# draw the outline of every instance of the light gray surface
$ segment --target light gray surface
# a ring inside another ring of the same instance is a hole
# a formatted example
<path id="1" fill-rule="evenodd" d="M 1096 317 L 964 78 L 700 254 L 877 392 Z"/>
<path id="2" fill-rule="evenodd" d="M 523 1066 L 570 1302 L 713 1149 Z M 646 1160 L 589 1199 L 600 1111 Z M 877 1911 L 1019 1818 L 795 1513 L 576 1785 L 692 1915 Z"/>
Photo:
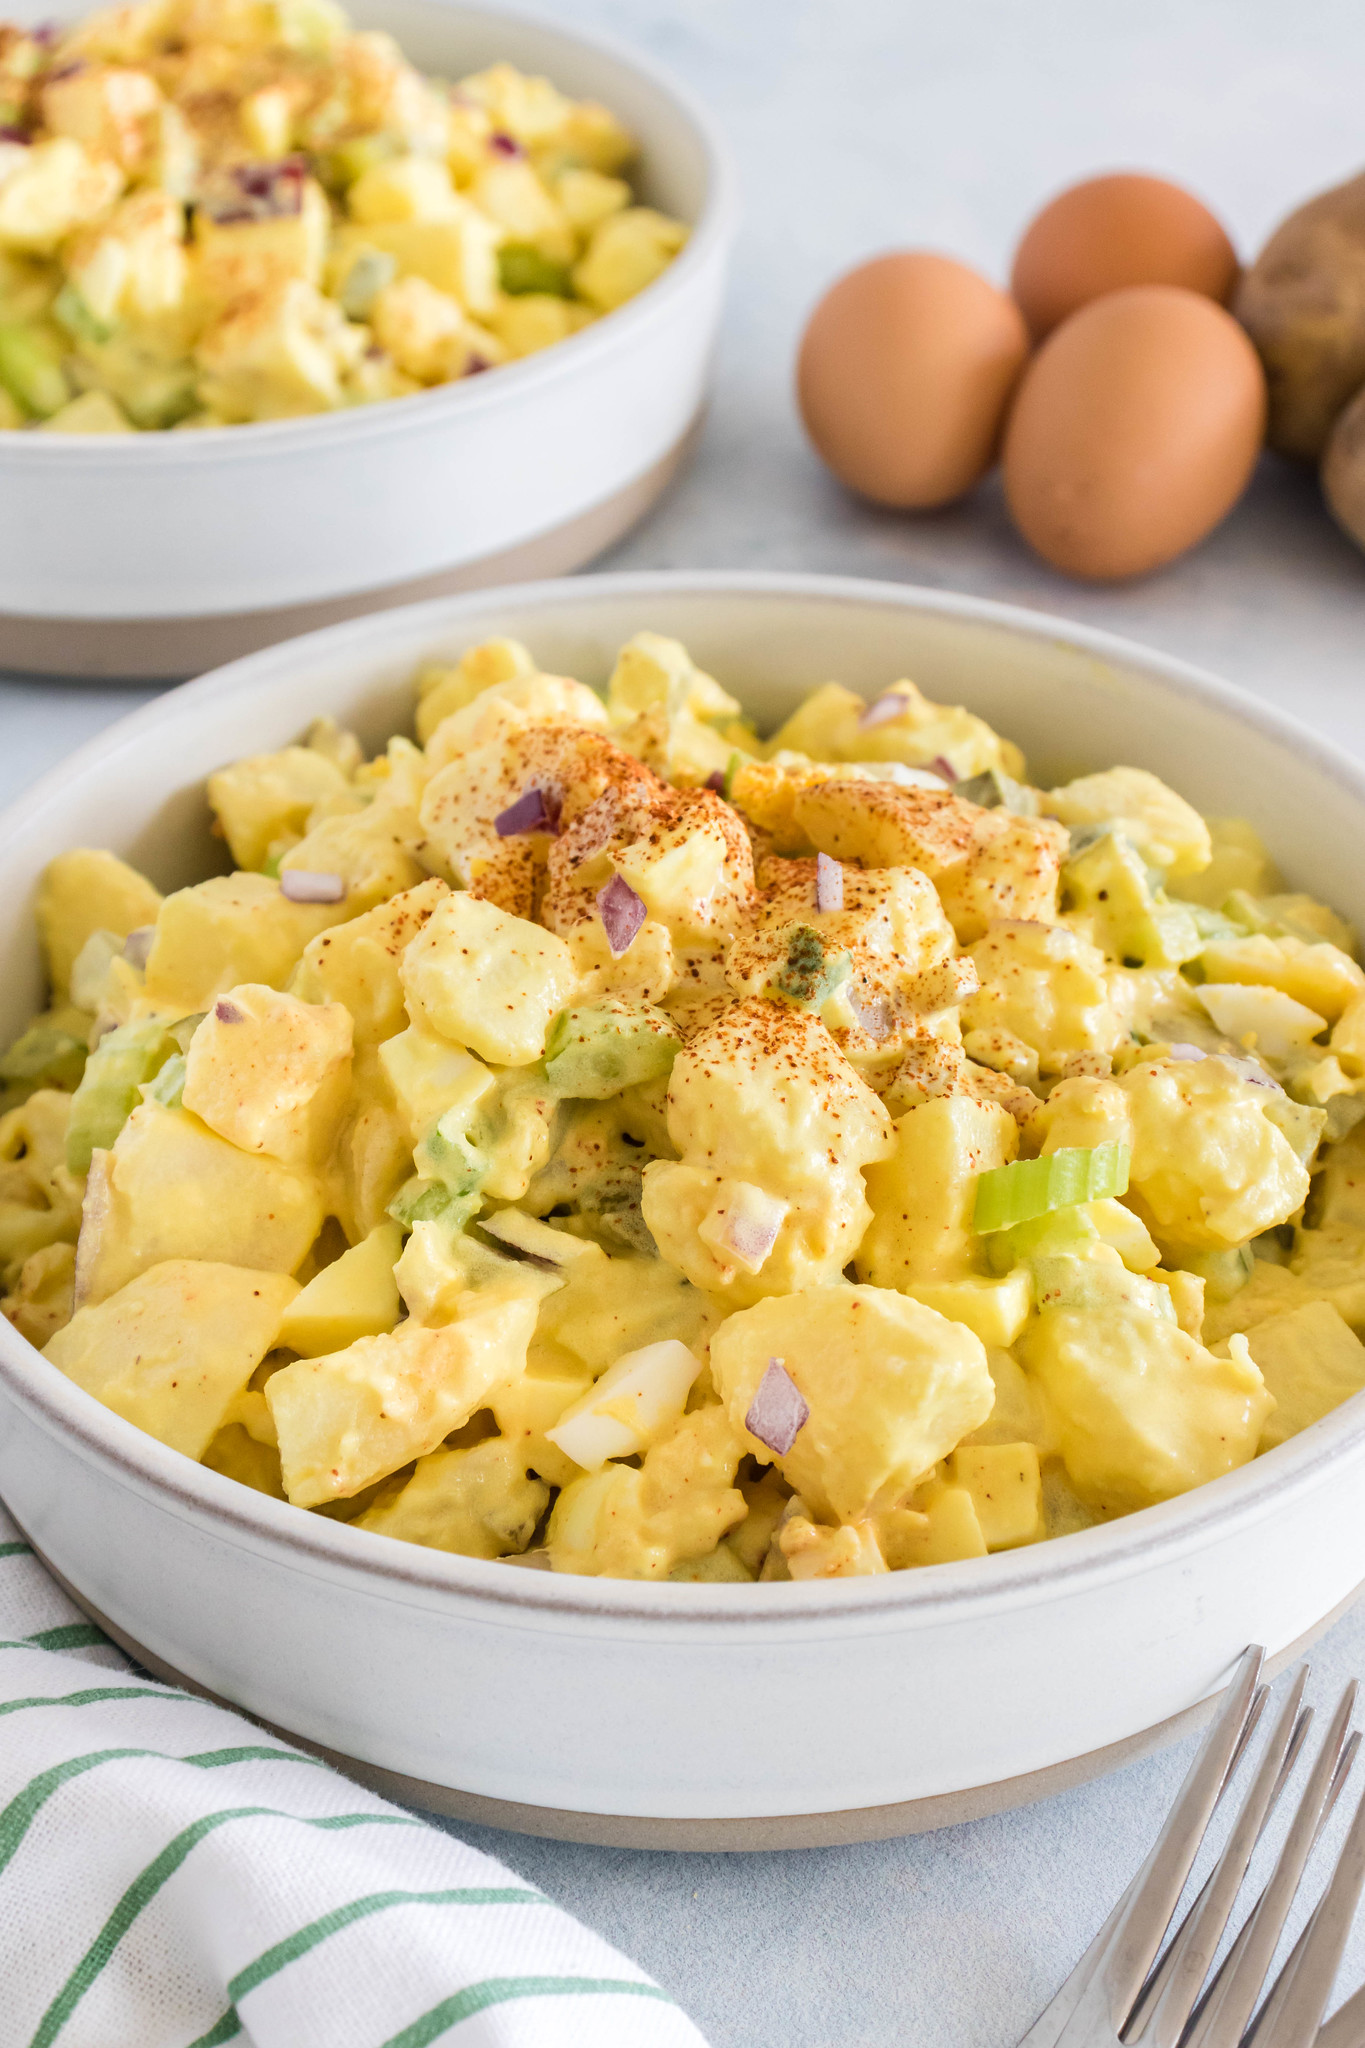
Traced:
<path id="1" fill-rule="evenodd" d="M 1365 562 L 1329 525 L 1312 483 L 1268 459 L 1243 505 L 1206 546 L 1162 574 L 1123 590 L 1071 586 L 1032 560 L 1010 533 L 993 486 L 945 514 L 907 520 L 856 507 L 821 472 L 805 449 L 789 403 L 790 361 L 800 318 L 826 281 L 853 260 L 887 245 L 924 244 L 957 252 L 1003 280 L 1013 239 L 1036 204 L 1060 185 L 1097 168 L 1148 166 L 1192 183 L 1220 210 L 1247 251 L 1302 196 L 1359 168 L 1365 17 L 1341 0 L 1288 9 L 1259 0 L 1042 0 L 1027 9 L 1003 0 L 939 9 L 900 0 L 558 0 L 551 11 L 633 40 L 684 76 L 726 122 L 740 163 L 747 207 L 714 405 L 698 462 L 650 521 L 611 558 L 617 566 L 809 568 L 881 576 L 998 596 L 1122 631 L 1211 668 L 1303 716 L 1356 753 L 1365 749 Z M 1175 1784 L 1189 1747 L 1022 1814 L 877 1847 L 728 1858 L 597 1851 L 466 1830 L 633 1953 L 679 1996 L 721 2048 L 1005 2048 L 1017 2038 L 1122 1888 Z M 0 799 L 18 795 L 37 773 L 149 692 L 0 682 Z M 1317 1652 L 1316 1697 L 1365 1667 L 1365 1611 L 1356 1611 Z M 1342 1971 L 1344 1987 L 1365 1976 L 1365 1933 Z M 697 1741 L 706 1741 L 706 1702 L 698 1701 Z"/>

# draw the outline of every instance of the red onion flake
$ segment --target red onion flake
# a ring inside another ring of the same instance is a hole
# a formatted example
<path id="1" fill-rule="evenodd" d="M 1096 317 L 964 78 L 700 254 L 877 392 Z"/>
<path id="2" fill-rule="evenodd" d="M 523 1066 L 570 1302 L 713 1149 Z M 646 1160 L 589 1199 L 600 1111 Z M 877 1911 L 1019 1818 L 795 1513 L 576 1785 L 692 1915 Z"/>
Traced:
<path id="1" fill-rule="evenodd" d="M 1172 1060 L 1183 1062 L 1191 1062 L 1202 1061 L 1207 1055 L 1203 1049 L 1186 1042 L 1171 1042 L 1169 1046 L 1169 1055 Z"/>
<path id="2" fill-rule="evenodd" d="M 753 1272 L 758 1272 L 771 1252 L 780 1228 L 780 1219 L 759 1219 L 731 1214 L 726 1218 L 721 1235 L 726 1246 Z"/>
<path id="3" fill-rule="evenodd" d="M 348 893 L 345 877 L 337 873 L 292 869 L 283 869 L 279 878 L 281 893 L 291 902 L 302 904 L 328 904 L 342 902 Z"/>
<path id="4" fill-rule="evenodd" d="M 220 1022 L 227 1025 L 237 1024 L 244 1020 L 244 1012 L 236 1005 L 227 999 L 221 999 L 214 1004 L 214 1016 Z"/>
<path id="5" fill-rule="evenodd" d="M 137 927 L 126 936 L 121 956 L 136 969 L 145 970 L 155 937 L 155 925 Z"/>
<path id="6" fill-rule="evenodd" d="M 643 900 L 618 873 L 597 895 L 596 900 L 612 957 L 619 958 L 627 951 L 646 920 L 646 907 Z"/>
<path id="7" fill-rule="evenodd" d="M 788 1453 L 809 1416 L 809 1407 L 779 1358 L 772 1357 L 745 1416 L 745 1429 L 779 1457 Z"/>
<path id="8" fill-rule="evenodd" d="M 817 912 L 840 912 L 845 908 L 844 878 L 842 864 L 823 852 L 817 852 L 815 887 Z"/>
<path id="9" fill-rule="evenodd" d="M 904 715 L 909 702 L 905 691 L 893 688 L 880 696 L 860 714 L 857 723 L 859 730 L 869 730 Z"/>
<path id="10" fill-rule="evenodd" d="M 492 134 L 489 139 L 490 148 L 497 153 L 512 159 L 524 158 L 526 152 L 521 144 L 509 134 L 499 131 Z"/>
<path id="11" fill-rule="evenodd" d="M 557 834 L 559 830 L 560 804 L 553 794 L 534 784 L 529 786 L 517 800 L 501 812 L 493 821 L 499 837 L 520 836 L 537 832 Z"/>
<path id="12" fill-rule="evenodd" d="M 931 771 L 939 776 L 949 784 L 955 784 L 959 778 L 953 764 L 945 757 L 940 755 L 935 757 L 928 765 Z"/>

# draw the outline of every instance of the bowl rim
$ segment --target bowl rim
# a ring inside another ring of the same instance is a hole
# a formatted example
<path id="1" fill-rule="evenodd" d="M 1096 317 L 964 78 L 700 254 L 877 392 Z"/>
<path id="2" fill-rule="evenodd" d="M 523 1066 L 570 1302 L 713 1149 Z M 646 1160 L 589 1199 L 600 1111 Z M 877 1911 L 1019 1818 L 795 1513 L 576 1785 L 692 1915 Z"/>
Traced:
<path id="1" fill-rule="evenodd" d="M 114 463 L 173 468 L 230 454 L 238 460 L 306 452 L 386 433 L 425 434 L 444 423 L 518 403 L 523 394 L 540 391 L 638 343 L 646 330 L 667 321 L 675 304 L 731 245 L 739 223 L 739 178 L 727 139 L 701 100 L 666 68 L 613 34 L 567 26 L 541 9 L 495 0 L 460 0 L 466 10 L 548 32 L 631 71 L 671 102 L 700 144 L 706 167 L 706 197 L 685 245 L 663 273 L 631 299 L 564 340 L 524 358 L 497 367 L 496 374 L 463 379 L 395 399 L 293 418 L 248 422 L 177 433 L 167 430 L 110 436 L 55 432 L 0 434 L 0 469 L 38 462 L 85 469 Z M 426 0 L 435 19 L 444 11 L 437 0 Z"/>
<path id="2" fill-rule="evenodd" d="M 713 1585 L 589 1578 L 523 1569 L 431 1550 L 299 1511 L 195 1463 L 100 1405 L 0 1318 L 0 1385 L 42 1426 L 173 1514 L 240 1548 L 264 1551 L 305 1574 L 346 1578 L 376 1594 L 546 1627 L 578 1621 L 643 1623 L 664 1632 L 769 1628 L 780 1633 L 819 1622 L 845 1633 L 981 1618 L 999 1607 L 1040 1604 L 1066 1588 L 1131 1577 L 1231 1535 L 1314 1488 L 1327 1465 L 1365 1457 L 1365 1394 L 1354 1396 L 1296 1437 L 1193 1491 L 1107 1524 L 1018 1551 L 855 1581 Z M 686 595 L 884 607 L 1002 630 L 1142 672 L 1150 682 L 1252 728 L 1343 786 L 1365 809 L 1365 771 L 1299 721 L 1200 668 L 1119 635 L 1012 604 L 914 585 L 805 572 L 731 571 L 615 571 L 459 594 L 348 621 L 251 654 L 173 689 L 110 725 L 51 769 L 0 817 L 0 877 L 9 852 L 22 845 L 29 820 L 74 779 L 107 762 L 109 750 L 237 694 L 248 697 L 301 665 L 373 652 L 412 633 L 457 627 L 461 616 L 495 606 L 511 615 L 567 604 Z"/>

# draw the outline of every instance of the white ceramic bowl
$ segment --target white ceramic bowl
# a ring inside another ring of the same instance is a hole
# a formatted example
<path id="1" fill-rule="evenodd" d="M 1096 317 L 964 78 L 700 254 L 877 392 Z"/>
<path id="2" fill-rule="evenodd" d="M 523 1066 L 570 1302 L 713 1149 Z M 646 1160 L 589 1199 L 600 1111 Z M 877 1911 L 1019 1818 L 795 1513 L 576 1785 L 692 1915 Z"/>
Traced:
<path id="1" fill-rule="evenodd" d="M 1357 1398 L 1268 1456 L 1179 1500 L 1031 1550 L 867 1580 L 804 1584 L 676 1585 L 562 1577 L 435 1553 L 303 1514 L 189 1462 L 97 1405 L 0 1323 L 0 1496 L 80 1597 L 153 1660 L 311 1742 L 417 1784 L 414 1797 L 510 1825 L 599 1839 L 740 1847 L 889 1833 L 1016 1801 L 1104 1763 L 1211 1694 L 1250 1640 L 1277 1652 L 1315 1628 L 1365 1580 L 1365 1398 Z M 70 843 L 111 844 L 171 887 L 210 870 L 201 780 L 230 757 L 287 741 L 324 708 L 377 742 L 406 716 L 413 665 L 496 632 L 523 636 L 546 667 L 601 681 L 621 640 L 644 625 L 677 635 L 766 721 L 832 675 L 867 693 L 908 672 L 933 696 L 966 702 L 1018 740 L 1042 776 L 1128 761 L 1164 774 L 1205 811 L 1252 815 L 1287 873 L 1365 926 L 1365 776 L 1297 727 L 1210 678 L 1135 646 L 1049 618 L 934 592 L 809 577 L 701 574 L 598 577 L 470 596 L 349 624 L 255 656 L 169 695 L 99 736 L 0 822 L 0 1032 L 17 1030 L 40 992 L 30 904 L 44 862 Z"/>
<path id="2" fill-rule="evenodd" d="M 625 50 L 485 0 L 354 0 L 354 24 L 390 30 L 421 69 L 452 78 L 503 58 L 613 108 L 643 143 L 636 185 L 644 200 L 693 225 L 690 242 L 664 275 L 634 300 L 570 341 L 484 377 L 356 411 L 214 430 L 115 437 L 0 433 L 0 665 L 58 673 L 182 675 L 357 611 L 528 575 L 565 574 L 611 543 L 642 515 L 676 469 L 702 405 L 737 209 L 724 146 L 702 111 L 671 81 Z M 18 0 L 18 19 L 49 19 L 45 0 Z"/>

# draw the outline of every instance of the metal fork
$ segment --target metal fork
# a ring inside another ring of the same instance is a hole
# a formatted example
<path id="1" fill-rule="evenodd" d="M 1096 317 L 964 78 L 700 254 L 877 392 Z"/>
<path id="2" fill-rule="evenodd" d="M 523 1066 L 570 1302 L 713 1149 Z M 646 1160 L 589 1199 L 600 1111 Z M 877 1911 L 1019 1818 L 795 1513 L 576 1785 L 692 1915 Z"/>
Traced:
<path id="1" fill-rule="evenodd" d="M 1157 1956 L 1212 1817 L 1250 1743 L 1266 1697 L 1258 1682 L 1264 1653 L 1254 1647 L 1246 1652 L 1151 1853 L 1074 1970 L 1018 2046 L 1023 2048 L 1253 2048 L 1365 2048 L 1365 1988 L 1318 2032 L 1365 1878 L 1365 1799 L 1354 1817 L 1330 1881 L 1285 1964 L 1257 2009 L 1307 1862 L 1350 1773 L 1361 1738 L 1348 1727 L 1357 1688 L 1348 1686 L 1335 1712 L 1291 1821 L 1273 1871 L 1210 1983 L 1204 1987 L 1255 1851 L 1305 1744 L 1313 1713 L 1302 1706 L 1307 1667 L 1295 1674 L 1213 1869 L 1158 1960 Z"/>

